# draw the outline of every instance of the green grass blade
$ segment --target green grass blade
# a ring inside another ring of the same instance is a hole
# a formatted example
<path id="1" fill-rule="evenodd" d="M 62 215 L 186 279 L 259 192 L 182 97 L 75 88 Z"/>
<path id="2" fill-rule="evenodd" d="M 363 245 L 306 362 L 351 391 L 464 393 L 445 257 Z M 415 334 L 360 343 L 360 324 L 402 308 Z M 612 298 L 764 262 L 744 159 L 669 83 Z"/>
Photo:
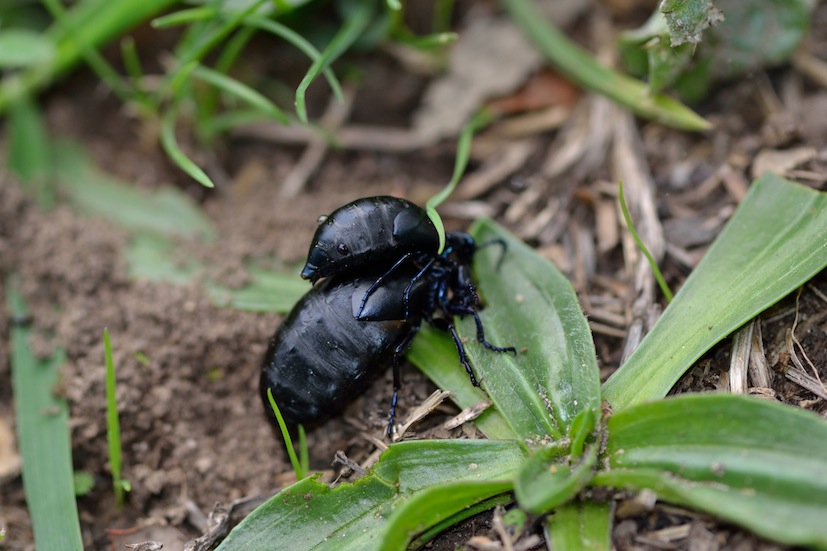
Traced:
<path id="1" fill-rule="evenodd" d="M 10 101 L 20 97 L 30 95 L 48 85 L 56 78 L 81 61 L 84 52 L 104 45 L 114 38 L 121 35 L 129 29 L 171 6 L 176 4 L 179 0 L 139 0 L 99 1 L 87 0 L 73 5 L 72 9 L 68 10 L 63 21 L 53 24 L 46 34 L 55 44 L 56 54 L 53 60 L 48 63 L 33 66 L 18 74 L 7 76 L 0 81 L 0 114 L 8 107 Z M 70 29 L 82 29 L 82 32 L 74 33 Z"/>
<path id="2" fill-rule="evenodd" d="M 197 65 L 192 71 L 192 76 L 210 84 L 221 90 L 235 97 L 281 123 L 286 125 L 290 122 L 284 112 L 268 99 L 260 93 L 241 82 L 217 71 L 213 70 L 201 65 Z"/>
<path id="3" fill-rule="evenodd" d="M 632 489 L 651 488 L 664 500 L 696 508 L 741 525 L 761 535 L 787 544 L 827 548 L 827 431 L 827 422 L 809 412 L 761 399 L 725 394 L 687 395 L 635 406 L 614 414 L 607 423 L 606 458 L 609 470 L 596 476 L 593 483 Z"/>
<path id="4" fill-rule="evenodd" d="M 322 54 L 308 41 L 303 37 L 288 27 L 275 21 L 256 15 L 250 15 L 244 19 L 244 24 L 255 27 L 280 37 L 297 48 L 315 62 L 319 60 Z M 341 102 L 344 98 L 340 84 L 335 75 L 328 65 L 321 70 L 335 96 Z"/>
<path id="5" fill-rule="evenodd" d="M 445 244 L 445 235 L 444 226 L 436 208 L 447 199 L 454 190 L 465 171 L 470 155 L 473 136 L 475 132 L 490 122 L 490 115 L 483 111 L 474 116 L 464 127 L 458 140 L 457 150 L 452 178 L 446 187 L 427 201 L 425 208 L 426 212 L 437 230 L 439 237 L 439 254 L 443 251 Z"/>
<path id="6" fill-rule="evenodd" d="M 550 435 L 556 439 L 563 437 L 577 415 L 585 409 L 598 410 L 600 406 L 599 375 L 591 333 L 570 283 L 554 266 L 501 227 L 490 221 L 481 221 L 472 226 L 472 233 L 479 244 L 494 239 L 503 239 L 508 244 L 503 264 L 497 269 L 502 250 L 497 246 L 484 247 L 475 256 L 474 271 L 479 291 L 485 307 L 480 314 L 485 328 L 487 340 L 496 345 L 517 347 L 518 355 L 492 352 L 475 342 L 475 326 L 472 318 L 460 320 L 457 326 L 461 336 L 468 342 L 465 347 L 480 380 L 499 412 L 508 422 L 514 432 L 522 438 Z"/>
<path id="7" fill-rule="evenodd" d="M 121 436 L 117 404 L 115 368 L 113 359 L 110 339 L 108 329 L 104 329 L 104 343 L 106 374 L 107 427 L 107 437 L 109 453 L 109 460 L 117 506 L 122 507 L 124 499 L 124 490 L 128 485 L 121 478 L 122 459 Z"/>
<path id="8" fill-rule="evenodd" d="M 612 550 L 611 539 L 611 511 L 608 503 L 590 502 L 575 502 L 564 505 L 556 509 L 553 515 L 547 517 L 548 531 L 550 537 L 551 549 L 571 551 L 608 551 Z"/>
<path id="9" fill-rule="evenodd" d="M 515 22 L 537 46 L 551 64 L 573 81 L 588 89 L 598 92 L 628 108 L 639 116 L 657 121 L 666 125 L 689 130 L 706 130 L 711 127 L 710 123 L 679 102 L 661 94 L 651 94 L 645 84 L 637 80 L 609 69 L 599 64 L 593 56 L 566 38 L 564 34 L 547 22 L 531 0 L 501 0 L 504 6 Z"/>
<path id="10" fill-rule="evenodd" d="M 191 160 L 187 157 L 178 144 L 175 134 L 175 123 L 177 119 L 177 109 L 170 109 L 163 115 L 161 123 L 161 139 L 162 145 L 165 151 L 175 164 L 194 179 L 203 185 L 208 188 L 213 188 L 214 184 L 204 171 Z"/>
<path id="11" fill-rule="evenodd" d="M 354 4 L 344 24 L 327 46 L 319 58 L 315 60 L 296 89 L 295 100 L 296 113 L 300 121 L 304 123 L 308 122 L 305 100 L 306 91 L 322 70 L 329 67 L 331 63 L 341 55 L 356 41 L 365 29 L 373 16 L 375 5 L 374 0 L 364 0 Z"/>
<path id="12" fill-rule="evenodd" d="M 307 476 L 308 470 L 304 468 L 304 462 L 297 455 L 289 432 L 287 428 L 286 424 L 273 396 L 270 388 L 267 388 L 267 395 L 269 403 L 276 417 L 277 422 L 283 438 L 289 458 L 297 479 L 300 480 Z"/>
<path id="13" fill-rule="evenodd" d="M 827 194 L 791 182 L 767 172 L 755 182 L 729 222 L 651 331 L 628 360 L 604 385 L 604 398 L 617 410 L 645 401 L 664 397 L 682 374 L 706 351 L 723 338 L 795 289 L 827 266 Z"/>
<path id="14" fill-rule="evenodd" d="M 30 329 L 19 323 L 11 328 L 11 360 L 13 388 L 25 493 L 34 532 L 37 549 L 62 549 L 79 551 L 83 549 L 74 490 L 70 435 L 68 425 L 68 408 L 66 402 L 53 394 L 59 379 L 59 370 L 66 358 L 61 348 L 48 360 L 38 360 L 30 350 L 28 344 Z M 7 303 L 11 316 L 24 320 L 26 312 L 22 297 L 17 293 L 14 281 L 10 277 L 7 281 Z"/>
<path id="15" fill-rule="evenodd" d="M 638 248 L 645 256 L 661 290 L 668 303 L 672 301 L 673 295 L 667 284 L 657 263 L 640 237 L 636 229 L 630 213 L 627 207 L 623 191 L 623 185 L 621 181 L 618 186 L 619 190 L 619 201 L 624 219 L 629 230 Z"/>

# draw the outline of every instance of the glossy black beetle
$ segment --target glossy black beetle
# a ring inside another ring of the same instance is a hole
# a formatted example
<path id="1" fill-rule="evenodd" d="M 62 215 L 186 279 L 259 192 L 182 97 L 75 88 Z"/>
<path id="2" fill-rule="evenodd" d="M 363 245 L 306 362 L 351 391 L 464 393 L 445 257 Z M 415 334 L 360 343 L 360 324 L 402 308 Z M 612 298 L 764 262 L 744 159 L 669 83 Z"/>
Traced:
<path id="1" fill-rule="evenodd" d="M 261 374 L 260 388 L 266 411 L 273 417 L 267 394 L 269 388 L 287 424 L 291 427 L 298 423 L 314 424 L 338 413 L 376 377 L 392 360 L 394 367 L 394 386 L 398 387 L 398 361 L 419 326 L 419 318 L 404 320 L 404 305 L 399 298 L 416 270 L 408 266 L 374 293 L 363 311 L 363 319 L 356 319 L 362 296 L 376 278 L 376 272 L 363 275 L 341 274 L 326 280 L 312 289 L 295 305 L 270 342 Z M 425 311 L 431 301 L 429 286 L 425 281 L 415 286 L 410 296 L 415 312 Z"/>
<path id="2" fill-rule="evenodd" d="M 302 276 L 314 282 L 323 277 L 330 277 L 306 294 L 297 304 L 271 341 L 261 376 L 260 387 L 266 410 L 272 414 L 266 392 L 270 388 L 288 424 L 318 422 L 337 413 L 392 359 L 394 384 L 388 431 L 392 430 L 400 381 L 399 359 L 417 331 L 422 320 L 451 334 L 460 360 L 474 385 L 478 383 L 450 317 L 472 315 L 477 326 L 477 341 L 496 352 L 516 352 L 513 347 L 501 348 L 488 343 L 478 314 L 479 300 L 470 275 L 470 263 L 478 247 L 470 235 L 460 232 L 447 234 L 445 251 L 437 255 L 438 237 L 424 210 L 407 201 L 390 197 L 372 197 L 358 200 L 338 209 L 323 221 L 314 238 Z"/>
<path id="3" fill-rule="evenodd" d="M 358 199 L 341 207 L 323 219 L 312 240 L 306 264 L 301 273 L 301 277 L 314 283 L 321 278 L 377 264 L 390 268 L 415 254 L 436 255 L 439 245 L 438 233 L 424 210 L 407 200 L 388 196 L 379 196 Z"/>

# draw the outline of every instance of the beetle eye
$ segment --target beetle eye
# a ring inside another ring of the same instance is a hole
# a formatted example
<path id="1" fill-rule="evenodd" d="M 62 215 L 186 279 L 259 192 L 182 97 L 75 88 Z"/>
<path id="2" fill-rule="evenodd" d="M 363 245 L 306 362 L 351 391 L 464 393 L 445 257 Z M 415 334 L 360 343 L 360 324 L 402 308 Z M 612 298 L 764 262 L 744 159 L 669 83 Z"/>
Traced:
<path id="1" fill-rule="evenodd" d="M 349 247 L 345 244 L 340 242 L 337 246 L 337 251 L 342 255 L 346 255 L 350 252 Z"/>

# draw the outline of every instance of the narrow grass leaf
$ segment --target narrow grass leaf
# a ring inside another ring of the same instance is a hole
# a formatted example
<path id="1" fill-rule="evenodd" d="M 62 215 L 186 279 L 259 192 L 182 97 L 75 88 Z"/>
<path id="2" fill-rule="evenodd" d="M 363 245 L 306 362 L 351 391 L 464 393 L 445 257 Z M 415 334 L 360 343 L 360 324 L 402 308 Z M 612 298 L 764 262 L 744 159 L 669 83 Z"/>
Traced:
<path id="1" fill-rule="evenodd" d="M 68 415 L 68 407 L 65 401 L 55 395 L 54 388 L 59 382 L 59 371 L 65 360 L 63 349 L 57 349 L 51 358 L 40 360 L 35 357 L 28 345 L 30 329 L 23 324 L 14 325 L 10 328 L 12 381 L 23 475 L 23 483 L 37 549 L 62 549 L 79 551 L 83 549 L 75 497 Z M 25 305 L 11 277 L 6 282 L 8 310 L 15 319 L 26 319 Z"/>
<path id="2" fill-rule="evenodd" d="M 244 19 L 244 24 L 263 30 L 280 37 L 297 48 L 315 62 L 320 59 L 322 54 L 308 41 L 299 34 L 288 27 L 273 20 L 256 15 L 249 15 Z M 341 102 L 344 98 L 340 84 L 330 67 L 326 66 L 321 70 L 336 98 Z"/>
<path id="3" fill-rule="evenodd" d="M 506 481 L 513 476 L 526 455 L 515 442 L 501 442 L 477 440 L 407 442 L 392 445 L 382 456 L 372 472 L 352 483 L 344 483 L 332 489 L 312 478 L 305 479 L 283 490 L 244 519 L 218 547 L 218 551 L 254 551 L 288 547 L 295 551 L 328 549 L 339 551 L 374 549 L 380 545 L 388 518 L 395 509 L 421 491 L 437 484 L 468 482 Z"/>
<path id="4" fill-rule="evenodd" d="M 573 81 L 588 89 L 599 93 L 617 102 L 642 117 L 654 120 L 666 125 L 687 130 L 706 130 L 711 127 L 710 123 L 679 102 L 661 94 L 650 94 L 645 83 L 601 66 L 592 55 L 566 38 L 564 34 L 550 24 L 531 0 L 504 0 L 503 4 L 514 21 L 537 46 L 551 64 Z"/>
<path id="5" fill-rule="evenodd" d="M 226 75 L 208 68 L 202 65 L 197 65 L 192 72 L 192 76 L 210 84 L 237 98 L 243 102 L 259 110 L 271 118 L 281 123 L 286 125 L 290 122 L 284 112 L 263 95 L 241 82 Z"/>
<path id="6" fill-rule="evenodd" d="M 398 507 L 391 516 L 384 531 L 378 551 L 406 551 L 415 536 L 466 510 L 512 489 L 512 483 L 508 481 L 496 481 L 476 482 L 472 481 L 445 484 L 430 487 L 421 491 Z"/>
<path id="7" fill-rule="evenodd" d="M 467 342 L 465 347 L 480 380 L 497 409 L 520 438 L 551 436 L 556 439 L 562 438 L 577 415 L 585 409 L 600 409 L 599 376 L 591 333 L 570 283 L 553 265 L 492 221 L 480 221 L 470 230 L 479 244 L 501 239 L 508 245 L 501 265 L 502 248 L 495 245 L 483 247 L 475 256 L 474 272 L 484 307 L 480 314 L 488 341 L 498 346 L 515 346 L 517 355 L 490 351 L 476 342 L 476 329 L 473 319 L 467 318 L 458 322 L 459 333 Z"/>
<path id="8" fill-rule="evenodd" d="M 174 109 L 169 109 L 163 116 L 161 122 L 161 142 L 165 151 L 175 164 L 194 179 L 203 185 L 208 188 L 213 188 L 214 184 L 204 171 L 200 168 L 190 159 L 186 155 L 181 149 L 177 141 L 175 134 L 175 123 L 177 119 L 177 111 Z"/>
<path id="9" fill-rule="evenodd" d="M 593 483 L 637 490 L 651 488 L 664 500 L 696 508 L 745 527 L 761 535 L 786 544 L 827 548 L 827 429 L 827 422 L 817 416 L 799 409 L 755 398 L 722 394 L 686 395 L 631 407 L 608 418 L 605 456 L 610 470 L 596 475 Z"/>
<path id="10" fill-rule="evenodd" d="M 754 183 L 733 216 L 657 323 L 624 365 L 604 385 L 604 398 L 617 410 L 636 404 L 665 396 L 679 378 L 704 352 L 736 329 L 807 281 L 827 265 L 827 195 L 767 173 Z"/>
<path id="11" fill-rule="evenodd" d="M 112 474 L 113 486 L 116 499 L 116 505 L 120 508 L 123 504 L 125 487 L 121 478 L 122 458 L 121 438 L 116 391 L 116 381 L 115 370 L 110 339 L 108 329 L 104 329 L 104 344 L 106 375 L 107 426 L 107 435 L 110 469 Z"/>
<path id="12" fill-rule="evenodd" d="M 296 112 L 300 121 L 307 123 L 308 119 L 305 101 L 306 92 L 310 85 L 324 69 L 329 67 L 331 63 L 341 55 L 356 41 L 367 26 L 373 16 L 375 5 L 374 0 L 366 0 L 350 4 L 352 8 L 341 28 L 324 50 L 319 58 L 315 60 L 300 83 L 296 90 L 295 99 Z"/>
<path id="13" fill-rule="evenodd" d="M 513 503 L 513 495 L 509 493 L 496 495 L 495 497 L 480 502 L 461 510 L 423 532 L 412 541 L 407 548 L 411 551 L 418 551 L 419 549 L 428 548 L 431 541 L 438 535 L 463 521 L 483 512 L 491 510 L 499 506 L 506 506 Z"/>
<path id="14" fill-rule="evenodd" d="M 566 504 L 556 509 L 553 515 L 546 518 L 548 539 L 551 544 L 549 549 L 572 551 L 609 551 L 613 548 L 611 542 L 611 525 L 612 513 L 609 504 L 589 501 L 582 502 L 578 501 Z"/>

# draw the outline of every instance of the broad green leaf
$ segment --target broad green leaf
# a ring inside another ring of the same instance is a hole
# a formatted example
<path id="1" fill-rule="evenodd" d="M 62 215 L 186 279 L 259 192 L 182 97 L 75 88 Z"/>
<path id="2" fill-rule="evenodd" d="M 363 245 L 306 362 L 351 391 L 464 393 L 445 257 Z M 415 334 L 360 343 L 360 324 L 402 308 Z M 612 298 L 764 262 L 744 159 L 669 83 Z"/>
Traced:
<path id="1" fill-rule="evenodd" d="M 547 518 L 547 532 L 550 538 L 550 549 L 572 551 L 608 551 L 612 549 L 611 540 L 611 524 L 612 512 L 608 503 L 589 502 L 572 502 L 557 508 L 554 513 Z"/>
<path id="2" fill-rule="evenodd" d="M 160 234 L 212 238 L 216 233 L 210 221 L 186 195 L 172 187 L 161 187 L 152 192 L 139 189 L 98 170 L 79 147 L 68 143 L 58 143 L 54 149 L 55 169 L 61 186 L 67 193 L 72 203 L 88 213 L 106 217 L 127 229 L 155 232 Z"/>
<path id="3" fill-rule="evenodd" d="M 554 443 L 534 452 L 522 466 L 515 482 L 515 495 L 520 506 L 527 511 L 537 514 L 545 513 L 569 501 L 588 485 L 592 477 L 597 458 L 597 449 L 595 445 L 588 446 L 582 456 L 576 459 L 572 458 L 567 452 L 566 446 L 560 443 Z"/>
<path id="4" fill-rule="evenodd" d="M 574 418 L 584 409 L 599 409 L 599 375 L 591 334 L 570 283 L 554 266 L 491 220 L 476 223 L 471 232 L 480 244 L 496 239 L 503 239 L 507 245 L 504 262 L 498 267 L 503 248 L 498 245 L 483 246 L 475 257 L 474 270 L 479 291 L 485 306 L 480 314 L 488 341 L 498 346 L 515 346 L 517 355 L 490 351 L 476 342 L 474 320 L 469 318 L 459 321 L 458 328 L 466 343 L 465 347 L 482 385 L 513 431 L 522 438 L 551 436 L 557 440 L 565 435 Z"/>
<path id="5" fill-rule="evenodd" d="M 261 312 L 275 312 L 284 313 L 289 312 L 292 307 L 311 286 L 307 281 L 301 279 L 296 275 L 259 268 L 249 268 L 251 279 L 250 283 L 238 289 L 229 289 L 214 285 L 207 285 L 207 291 L 214 304 L 221 307 L 229 307 L 238 310 Z"/>
<path id="6" fill-rule="evenodd" d="M 469 377 L 459 362 L 454 343 L 446 333 L 424 326 L 420 330 L 407 353 L 407 359 L 415 365 L 440 388 L 452 392 L 450 397 L 461 409 L 469 408 L 489 398 L 484 392 L 471 384 Z M 518 438 L 503 418 L 494 407 L 490 407 L 473 422 L 489 439 L 510 440 Z"/>
<path id="7" fill-rule="evenodd" d="M 479 502 L 460 511 L 433 526 L 418 536 L 408 547 L 409 551 L 416 551 L 423 548 L 428 548 L 428 545 L 434 537 L 449 529 L 459 523 L 480 513 L 493 509 L 498 506 L 503 506 L 510 505 L 513 501 L 513 496 L 509 493 L 496 495 L 495 497 Z M 518 509 L 511 509 L 511 511 L 518 511 Z"/>
<path id="8" fill-rule="evenodd" d="M 710 128 L 710 123 L 679 102 L 661 94 L 650 94 L 644 83 L 600 65 L 593 56 L 569 40 L 557 29 L 547 22 L 531 0 L 504 0 L 503 5 L 523 31 L 537 46 L 549 62 L 569 78 L 585 88 L 600 93 L 626 107 L 641 117 L 654 120 L 666 125 L 689 130 L 704 130 Z"/>
<path id="9" fill-rule="evenodd" d="M 30 329 L 21 322 L 12 325 L 10 332 L 12 380 L 19 442 L 22 463 L 23 483 L 37 549 L 83 550 L 76 503 L 67 404 L 65 400 L 57 396 L 54 390 L 59 381 L 59 371 L 65 360 L 65 352 L 59 348 L 51 358 L 41 360 L 35 357 L 28 345 Z M 25 306 L 11 277 L 6 282 L 8 310 L 14 319 L 24 320 L 26 316 Z"/>
<path id="10" fill-rule="evenodd" d="M 604 397 L 615 410 L 665 396 L 679 378 L 700 356 L 717 342 L 798 287 L 827 266 L 827 195 L 768 173 L 756 180 L 729 222 L 650 332 L 624 365 L 604 385 Z"/>
<path id="11" fill-rule="evenodd" d="M 42 63 L 47 63 L 55 57 L 55 45 L 50 39 L 41 33 L 27 29 L 17 28 L 7 28 L 0 30 L 0 68 L 5 69 L 19 68 Z"/>
<path id="12" fill-rule="evenodd" d="M 687 395 L 635 406 L 609 417 L 605 456 L 610 470 L 594 477 L 593 483 L 632 489 L 651 488 L 664 500 L 697 508 L 746 527 L 763 536 L 788 544 L 827 548 L 827 438 L 827 422 L 808 412 L 766 400 L 725 394 Z"/>
<path id="13" fill-rule="evenodd" d="M 466 510 L 512 489 L 512 483 L 508 481 L 487 481 L 483 482 L 460 482 L 432 486 L 422 490 L 409 500 L 402 503 L 394 512 L 383 535 L 379 551 L 407 550 L 410 542 L 417 535 Z"/>
<path id="14" fill-rule="evenodd" d="M 525 455 L 517 443 L 476 440 L 406 442 L 392 445 L 382 456 L 372 472 L 353 483 L 345 483 L 333 489 L 312 479 L 305 479 L 284 490 L 254 511 L 237 526 L 219 547 L 219 551 L 255 551 L 289 547 L 291 551 L 314 550 L 360 550 L 377 548 L 381 542 L 389 515 L 418 492 L 435 485 L 463 482 L 508 481 L 514 476 Z"/>

